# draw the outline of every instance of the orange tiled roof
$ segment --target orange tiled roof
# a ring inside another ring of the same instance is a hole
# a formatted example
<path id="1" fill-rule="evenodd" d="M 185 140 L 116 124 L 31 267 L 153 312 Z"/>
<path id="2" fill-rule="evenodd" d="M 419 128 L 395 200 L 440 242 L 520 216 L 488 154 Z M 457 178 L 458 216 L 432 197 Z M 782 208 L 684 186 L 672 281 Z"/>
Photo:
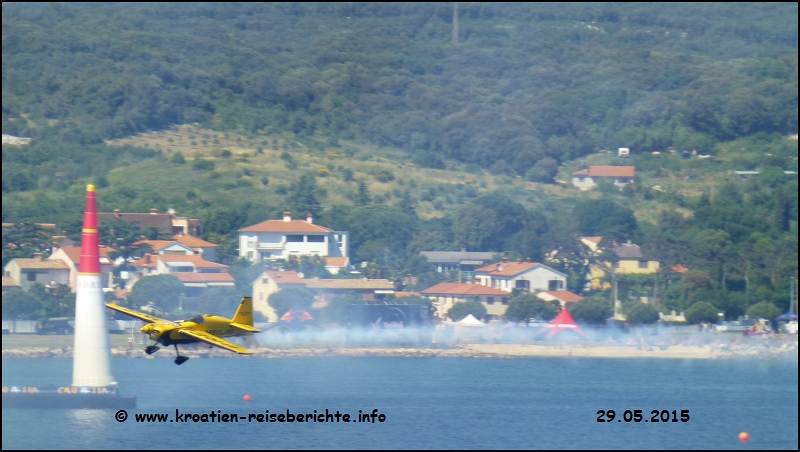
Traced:
<path id="1" fill-rule="evenodd" d="M 159 260 L 166 264 L 173 262 L 188 262 L 193 264 L 197 268 L 228 268 L 227 265 L 207 261 L 196 255 L 162 255 L 146 254 L 146 255 L 130 264 L 135 267 L 155 268 L 157 265 L 157 261 Z"/>
<path id="2" fill-rule="evenodd" d="M 175 235 L 173 240 L 185 246 L 190 247 L 202 248 L 211 247 L 217 247 L 218 245 L 204 240 L 190 235 L 185 235 L 181 236 L 179 235 Z"/>
<path id="3" fill-rule="evenodd" d="M 289 271 L 281 271 L 267 270 L 265 272 L 268 277 L 275 281 L 277 285 L 286 284 L 302 284 L 304 285 L 306 281 L 304 279 L 300 278 L 297 272 L 293 270 Z"/>
<path id="4" fill-rule="evenodd" d="M 475 270 L 476 273 L 488 273 L 493 276 L 513 276 L 523 272 L 534 268 L 541 264 L 530 262 L 500 262 L 488 265 L 484 267 Z"/>
<path id="5" fill-rule="evenodd" d="M 558 299 L 567 303 L 576 302 L 584 298 L 569 291 L 546 291 L 546 293 Z"/>
<path id="6" fill-rule="evenodd" d="M 12 277 L 8 276 L 3 276 L 2 279 L 2 287 L 20 287 L 20 286 Z"/>
<path id="7" fill-rule="evenodd" d="M 582 237 L 582 239 L 589 241 L 593 243 L 598 244 L 602 241 L 602 237 L 600 236 L 590 236 L 588 237 Z"/>
<path id="8" fill-rule="evenodd" d="M 635 174 L 635 166 L 591 166 L 588 170 L 584 170 L 573 173 L 573 175 L 587 175 L 591 177 L 627 177 L 632 178 Z"/>
<path id="9" fill-rule="evenodd" d="M 177 241 L 171 240 L 142 240 L 134 243 L 133 245 L 149 245 L 155 253 L 156 252 L 164 248 L 171 245 Z"/>
<path id="10" fill-rule="evenodd" d="M 325 260 L 325 265 L 329 267 L 346 267 L 347 265 L 348 258 L 346 257 L 326 257 Z"/>
<path id="11" fill-rule="evenodd" d="M 396 298 L 412 297 L 413 296 L 418 297 L 420 296 L 420 292 L 396 292 L 395 294 Z"/>
<path id="12" fill-rule="evenodd" d="M 332 230 L 318 225 L 299 220 L 284 221 L 282 220 L 268 220 L 261 223 L 238 230 L 241 232 L 265 232 L 288 233 L 326 233 L 333 232 Z"/>
<path id="13" fill-rule="evenodd" d="M 420 294 L 425 295 L 476 295 L 499 296 L 509 296 L 509 293 L 501 290 L 477 284 L 451 283 L 441 283 L 427 289 L 421 291 Z"/>
<path id="14" fill-rule="evenodd" d="M 203 282 L 207 283 L 224 282 L 235 282 L 235 279 L 229 273 L 205 273 L 183 272 L 179 272 L 175 273 L 170 273 L 183 283 L 194 282 Z"/>
<path id="15" fill-rule="evenodd" d="M 81 252 L 81 247 L 61 247 L 60 249 L 64 251 L 68 258 L 77 266 L 79 265 Z M 100 246 L 99 249 L 100 259 L 100 263 L 107 265 L 112 263 L 112 259 L 108 257 L 108 253 L 116 251 L 112 248 Z M 104 259 L 106 260 L 104 263 Z"/>

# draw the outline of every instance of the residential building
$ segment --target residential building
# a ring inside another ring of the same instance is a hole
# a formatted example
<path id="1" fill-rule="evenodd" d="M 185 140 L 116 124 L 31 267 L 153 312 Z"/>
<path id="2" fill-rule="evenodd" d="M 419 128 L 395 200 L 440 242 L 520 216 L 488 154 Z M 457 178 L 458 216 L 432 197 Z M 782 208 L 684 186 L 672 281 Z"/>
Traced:
<path id="1" fill-rule="evenodd" d="M 305 221 L 292 220 L 290 212 L 284 212 L 283 220 L 269 220 L 239 230 L 239 255 L 255 263 L 261 263 L 277 259 L 286 259 L 293 256 L 348 257 L 347 248 L 347 241 L 348 233 L 344 231 L 334 231 L 330 229 L 313 223 L 313 218 L 310 213 Z"/>
<path id="2" fill-rule="evenodd" d="M 634 182 L 635 171 L 635 167 L 631 166 L 590 166 L 590 168 L 579 171 L 572 174 L 572 181 L 573 185 L 582 189 L 589 189 L 598 184 L 600 180 L 607 180 L 611 181 L 618 186 L 623 186 Z"/>
<path id="3" fill-rule="evenodd" d="M 455 283 L 441 283 L 427 289 L 420 291 L 420 295 L 429 298 L 433 300 L 434 316 L 443 320 L 447 318 L 447 313 L 456 303 L 474 300 L 481 302 L 486 307 L 487 315 L 491 318 L 498 318 L 503 316 L 507 309 L 510 294 L 506 291 L 477 284 Z"/>
<path id="4" fill-rule="evenodd" d="M 148 245 L 152 250 L 151 254 L 164 255 L 192 255 L 197 254 L 190 248 L 175 241 L 167 240 L 142 240 L 134 243 L 135 246 Z"/>
<path id="5" fill-rule="evenodd" d="M 171 255 L 145 254 L 143 257 L 129 264 L 138 270 L 137 276 L 129 281 L 129 288 L 143 277 L 161 274 L 171 274 L 180 280 L 186 288 L 185 297 L 198 297 L 207 289 L 213 287 L 235 287 L 235 280 L 227 271 L 228 266 L 221 264 L 206 261 L 197 255 Z"/>
<path id="6" fill-rule="evenodd" d="M 350 268 L 349 257 L 325 257 L 325 267 L 327 271 L 333 275 L 336 275 L 343 271 L 348 272 Z"/>
<path id="7" fill-rule="evenodd" d="M 199 238 L 197 236 L 185 234 L 184 232 L 180 232 L 173 237 L 173 240 L 184 246 L 189 248 L 202 257 L 205 261 L 216 262 L 217 258 L 216 252 L 218 245 Z"/>
<path id="8" fill-rule="evenodd" d="M 62 260 L 69 268 L 69 284 L 72 292 L 75 293 L 77 288 L 76 284 L 79 271 L 79 267 L 81 252 L 81 247 L 65 246 L 54 250 L 49 259 L 51 260 L 58 259 Z M 99 249 L 100 254 L 99 257 L 101 273 L 101 281 L 104 288 L 113 289 L 114 285 L 114 277 L 113 272 L 114 268 L 113 261 L 108 254 L 115 251 L 111 248 L 100 246 Z"/>
<path id="9" fill-rule="evenodd" d="M 131 224 L 137 229 L 152 227 L 157 229 L 160 234 L 177 234 L 181 233 L 197 237 L 202 236 L 203 231 L 201 222 L 197 219 L 190 219 L 186 217 L 178 216 L 177 212 L 171 209 L 166 213 L 158 213 L 157 209 L 151 208 L 149 213 L 122 213 L 119 209 L 115 209 L 113 213 L 98 213 L 98 221 L 110 221 L 121 220 Z"/>
<path id="10" fill-rule="evenodd" d="M 543 264 L 530 262 L 509 262 L 504 258 L 503 261 L 480 268 L 475 271 L 475 280 L 477 284 L 509 292 L 516 289 L 526 293 L 551 290 L 565 290 L 567 279 L 566 275 Z"/>
<path id="11" fill-rule="evenodd" d="M 278 315 L 268 302 L 269 296 L 286 287 L 305 287 L 305 281 L 299 277 L 296 271 L 278 271 L 265 267 L 265 271 L 252 282 L 253 290 L 253 304 L 254 310 L 260 312 L 267 317 L 269 322 L 278 322 Z"/>
<path id="12" fill-rule="evenodd" d="M 325 307 L 335 296 L 355 293 L 359 295 L 362 301 L 371 301 L 383 299 L 395 292 L 395 288 L 391 281 L 384 279 L 333 279 L 303 278 L 295 271 L 279 271 L 266 266 L 264 271 L 252 282 L 253 292 L 254 309 L 262 313 L 272 322 L 277 321 L 277 315 L 274 310 L 269 304 L 269 296 L 287 287 L 303 287 L 315 294 L 315 301 L 313 307 L 318 308 Z"/>
<path id="13" fill-rule="evenodd" d="M 474 274 L 475 268 L 482 266 L 494 258 L 495 253 L 489 252 L 467 252 L 465 248 L 460 251 L 421 251 L 419 254 L 427 258 L 428 262 L 435 265 L 439 273 L 446 273 L 450 271 L 459 271 L 459 282 L 472 282 L 474 278 Z"/>
<path id="14" fill-rule="evenodd" d="M 584 297 L 565 290 L 560 291 L 547 291 L 539 292 L 536 296 L 541 299 L 545 301 L 558 301 L 560 304 L 562 309 L 566 309 L 568 307 L 568 303 L 575 303 L 581 300 Z"/>
<path id="15" fill-rule="evenodd" d="M 69 284 L 70 270 L 67 264 L 62 259 L 44 259 L 41 253 L 35 253 L 34 258 L 16 258 L 11 260 L 4 268 L 4 276 L 12 278 L 23 290 L 29 289 L 33 284 L 38 283 L 48 287 L 53 287 L 59 284 Z"/>
<path id="16" fill-rule="evenodd" d="M 642 253 L 639 246 L 628 242 L 624 244 L 619 244 L 612 247 L 612 251 L 616 254 L 617 260 L 613 264 L 616 274 L 653 274 L 659 271 L 660 266 L 659 262 L 647 258 Z M 611 267 L 612 263 L 606 263 L 607 267 Z"/>
<path id="17" fill-rule="evenodd" d="M 355 293 L 359 295 L 362 301 L 369 301 L 382 300 L 395 293 L 395 287 L 393 283 L 386 279 L 369 279 L 365 278 L 355 279 L 326 279 L 310 278 L 306 280 L 305 287 L 315 293 L 315 300 L 314 307 L 317 308 L 325 307 L 333 298 L 339 295 L 345 295 Z"/>

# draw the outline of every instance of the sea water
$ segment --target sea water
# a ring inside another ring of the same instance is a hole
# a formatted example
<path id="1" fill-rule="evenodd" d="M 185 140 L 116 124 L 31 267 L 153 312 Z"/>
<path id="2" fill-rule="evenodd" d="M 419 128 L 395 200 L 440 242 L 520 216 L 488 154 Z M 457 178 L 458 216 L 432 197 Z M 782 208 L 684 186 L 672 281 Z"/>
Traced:
<path id="1" fill-rule="evenodd" d="M 670 448 L 693 449 L 726 448 L 798 449 L 798 369 L 796 361 L 547 358 L 499 359 L 444 358 L 324 357 L 266 359 L 238 358 L 194 359 L 179 367 L 169 359 L 115 359 L 112 366 L 122 395 L 137 395 L 139 405 L 120 423 L 114 410 L 70 410 L 2 409 L 2 449 L 58 448 L 85 449 L 184 449 L 416 448 L 627 449 Z M 2 385 L 63 385 L 71 381 L 71 359 L 3 359 Z M 257 418 L 235 422 L 175 422 L 177 413 L 285 414 L 348 413 L 352 420 L 378 409 L 374 422 L 324 422 L 257 422 Z M 136 414 L 169 414 L 167 422 L 135 422 Z M 668 410 L 670 422 L 652 422 L 651 410 Z M 615 410 L 615 421 L 598 423 L 598 410 Z M 643 422 L 626 422 L 625 410 L 642 410 Z M 688 410 L 689 422 L 672 422 L 672 410 Z M 746 444 L 737 439 L 741 431 L 750 433 Z"/>

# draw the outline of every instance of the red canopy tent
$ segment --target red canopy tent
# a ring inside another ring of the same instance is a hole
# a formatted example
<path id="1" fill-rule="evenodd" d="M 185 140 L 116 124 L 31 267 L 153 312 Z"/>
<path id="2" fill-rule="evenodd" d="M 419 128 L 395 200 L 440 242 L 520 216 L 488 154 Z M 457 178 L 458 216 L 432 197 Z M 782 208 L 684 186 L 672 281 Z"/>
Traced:
<path id="1" fill-rule="evenodd" d="M 551 321 L 549 326 L 545 329 L 543 329 L 535 334 L 534 337 L 544 333 L 544 332 L 548 332 L 546 339 L 548 339 L 563 331 L 573 331 L 588 339 L 590 338 L 576 325 L 574 320 L 566 309 L 562 309 L 560 313 Z"/>

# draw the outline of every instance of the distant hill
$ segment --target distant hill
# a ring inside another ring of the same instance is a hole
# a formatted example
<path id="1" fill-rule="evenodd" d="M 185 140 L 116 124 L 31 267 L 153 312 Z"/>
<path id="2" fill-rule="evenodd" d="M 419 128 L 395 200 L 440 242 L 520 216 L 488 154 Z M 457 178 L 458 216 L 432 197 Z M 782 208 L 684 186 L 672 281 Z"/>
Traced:
<path id="1" fill-rule="evenodd" d="M 238 131 L 250 136 L 280 135 L 318 149 L 346 140 L 400 148 L 417 164 L 440 168 L 442 157 L 479 165 L 499 174 L 524 175 L 546 156 L 561 162 L 605 148 L 628 147 L 635 152 L 661 151 L 670 146 L 714 153 L 718 143 L 760 133 L 797 133 L 797 3 L 653 3 L 649 4 L 583 3 L 462 3 L 458 10 L 458 34 L 453 36 L 453 3 L 88 4 L 3 5 L 3 133 L 89 144 L 193 122 L 217 131 Z"/>

